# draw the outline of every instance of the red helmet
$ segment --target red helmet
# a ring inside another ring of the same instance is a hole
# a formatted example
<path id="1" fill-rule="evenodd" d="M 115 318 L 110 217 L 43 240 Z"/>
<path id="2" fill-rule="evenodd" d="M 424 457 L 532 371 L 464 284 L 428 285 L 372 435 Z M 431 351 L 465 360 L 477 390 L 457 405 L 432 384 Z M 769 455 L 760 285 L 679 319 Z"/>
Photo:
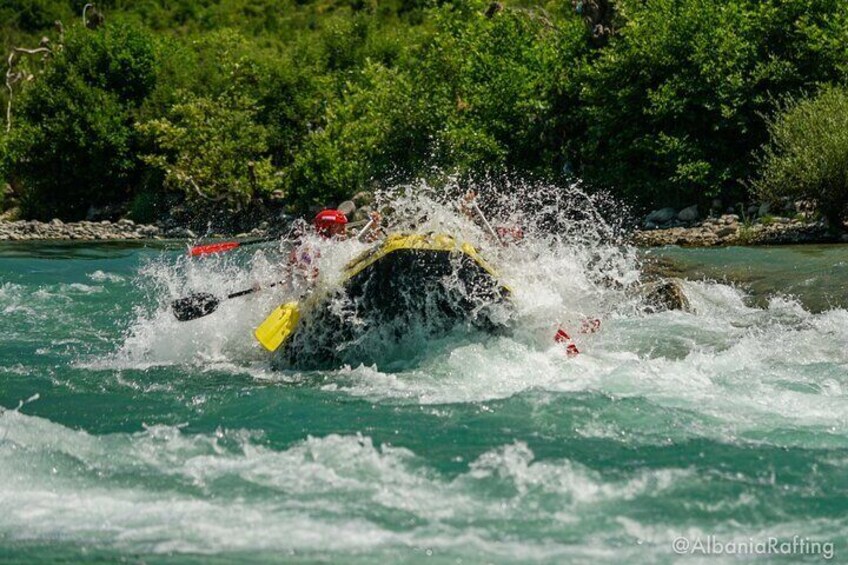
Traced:
<path id="1" fill-rule="evenodd" d="M 333 209 L 328 209 L 322 211 L 317 214 L 313 221 L 313 225 L 318 233 L 323 236 L 328 237 L 344 233 L 345 227 L 348 221 L 344 213 Z"/>

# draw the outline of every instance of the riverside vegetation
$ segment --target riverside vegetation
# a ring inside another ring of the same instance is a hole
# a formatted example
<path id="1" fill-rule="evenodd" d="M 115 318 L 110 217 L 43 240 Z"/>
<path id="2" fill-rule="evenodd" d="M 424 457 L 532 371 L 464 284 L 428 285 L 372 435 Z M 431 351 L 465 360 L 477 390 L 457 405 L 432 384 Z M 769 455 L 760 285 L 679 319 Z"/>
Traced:
<path id="1" fill-rule="evenodd" d="M 841 0 L 596 0 L 535 2 L 319 0 L 110 1 L 91 6 L 75 0 L 0 0 L 0 37 L 8 54 L 3 107 L 9 110 L 0 140 L 0 204 L 10 216 L 39 220 L 130 219 L 143 224 L 169 214 L 206 220 L 217 210 L 227 216 L 268 217 L 267 210 L 295 212 L 410 179 L 496 179 L 505 173 L 563 183 L 579 177 L 588 188 L 608 190 L 637 210 L 698 205 L 802 200 L 817 206 L 832 226 L 840 226 L 848 210 L 848 5 Z"/>

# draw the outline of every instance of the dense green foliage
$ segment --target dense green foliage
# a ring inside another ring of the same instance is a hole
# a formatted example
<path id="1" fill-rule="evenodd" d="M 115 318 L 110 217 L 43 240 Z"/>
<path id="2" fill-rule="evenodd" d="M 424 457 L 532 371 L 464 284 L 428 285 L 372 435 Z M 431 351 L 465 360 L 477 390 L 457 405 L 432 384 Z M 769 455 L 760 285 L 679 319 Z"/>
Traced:
<path id="1" fill-rule="evenodd" d="M 25 188 L 23 205 L 27 215 L 39 217 L 62 216 L 72 218 L 83 216 L 90 205 L 99 206 L 127 198 L 138 179 L 138 147 L 133 114 L 155 87 L 156 73 L 153 43 L 148 34 L 137 27 L 115 23 L 95 35 L 78 28 L 70 30 L 63 49 L 55 54 L 52 61 L 27 90 L 16 108 L 15 125 L 7 144 L 19 156 L 9 167 L 9 173 Z"/>
<path id="2" fill-rule="evenodd" d="M 654 0 L 627 3 L 628 24 L 585 72 L 581 111 L 586 121 L 586 147 L 580 152 L 588 178 L 622 189 L 626 194 L 682 205 L 735 190 L 739 180 L 750 176 L 751 152 L 765 140 L 764 114 L 771 113 L 777 95 L 799 92 L 842 77 L 848 57 L 847 47 L 836 40 L 848 38 L 845 3 L 838 0 L 766 0 L 727 2 L 711 0 Z"/>
<path id="3" fill-rule="evenodd" d="M 782 197 L 809 199 L 818 202 L 821 209 L 835 225 L 842 218 L 848 217 L 848 88 L 827 88 L 814 98 L 793 103 L 770 124 L 771 139 L 762 156 L 762 177 L 755 182 L 755 187 L 764 198 L 774 200 Z"/>
<path id="4" fill-rule="evenodd" d="M 686 205 L 720 196 L 733 201 L 745 198 L 745 181 L 755 173 L 756 156 L 767 139 L 768 119 L 787 96 L 801 96 L 845 80 L 848 69 L 848 5 L 839 0 L 618 0 L 614 35 L 600 44 L 568 2 L 509 2 L 498 12 L 487 1 L 263 0 L 110 1 L 97 5 L 107 16 L 104 27 L 86 30 L 80 17 L 82 1 L 0 0 L 3 39 L 33 46 L 43 33 L 53 39 L 53 54 L 45 61 L 20 58 L 35 77 L 15 86 L 12 134 L 0 137 L 0 176 L 22 188 L 27 215 L 80 217 L 90 205 L 117 202 L 151 203 L 158 194 L 177 194 L 188 200 L 221 201 L 237 209 L 278 190 L 293 207 L 336 202 L 358 191 L 409 178 L 454 174 L 470 177 L 507 171 L 555 179 L 572 170 L 592 187 L 610 189 L 624 199 L 647 206 Z M 51 25 L 62 18 L 66 29 L 63 48 Z"/>

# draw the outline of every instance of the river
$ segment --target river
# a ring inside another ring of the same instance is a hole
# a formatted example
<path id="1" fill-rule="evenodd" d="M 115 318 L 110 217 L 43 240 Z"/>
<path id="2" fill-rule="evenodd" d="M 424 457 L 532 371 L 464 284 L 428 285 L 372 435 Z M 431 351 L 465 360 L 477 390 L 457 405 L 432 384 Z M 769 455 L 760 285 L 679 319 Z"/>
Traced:
<path id="1" fill-rule="evenodd" d="M 0 247 L 0 480 L 0 562 L 128 560 L 182 563 L 313 561 L 474 563 L 479 562 L 666 562 L 674 560 L 676 538 L 728 542 L 802 539 L 832 543 L 836 556 L 848 551 L 848 250 L 847 246 L 652 250 L 645 253 L 681 275 L 693 312 L 644 313 L 615 293 L 600 291 L 581 275 L 580 256 L 563 247 L 503 273 L 515 289 L 525 331 L 510 337 L 446 338 L 423 344 L 413 360 L 319 372 L 274 372 L 249 332 L 278 298 L 262 296 L 229 301 L 208 318 L 180 325 L 167 311 L 167 301 L 191 289 L 234 290 L 264 275 L 272 260 L 258 252 L 196 268 L 183 259 L 183 248 L 109 245 L 7 244 Z M 574 337 L 583 353 L 571 359 L 547 337 L 558 311 L 602 317 L 601 332 Z"/>

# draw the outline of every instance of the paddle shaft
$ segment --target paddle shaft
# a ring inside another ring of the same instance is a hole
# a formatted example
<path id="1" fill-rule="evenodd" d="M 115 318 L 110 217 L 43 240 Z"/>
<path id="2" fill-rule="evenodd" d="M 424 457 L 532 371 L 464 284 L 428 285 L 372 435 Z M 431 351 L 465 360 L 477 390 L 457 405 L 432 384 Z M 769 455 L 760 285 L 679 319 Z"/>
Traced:
<path id="1" fill-rule="evenodd" d="M 475 202 L 472 202 L 472 206 L 489 232 L 495 239 L 499 244 L 503 245 L 503 242 L 497 233 L 493 228 L 475 201 Z"/>
<path id="2" fill-rule="evenodd" d="M 374 219 L 372 217 L 366 224 L 360 232 L 356 235 L 356 239 L 359 240 L 364 236 L 374 223 Z"/>
<path id="3" fill-rule="evenodd" d="M 226 299 L 230 299 L 239 297 L 243 296 L 262 290 L 263 286 L 258 288 L 253 288 L 247 289 L 226 295 Z M 271 288 L 277 286 L 281 284 L 285 284 L 285 281 L 278 281 L 268 285 L 264 288 Z"/>
<path id="4" fill-rule="evenodd" d="M 247 295 L 256 292 L 262 288 L 251 288 L 229 294 L 221 300 L 210 293 L 195 293 L 187 297 L 175 300 L 171 304 L 175 317 L 180 321 L 188 321 L 207 316 L 215 311 L 223 300 L 235 298 Z M 281 284 L 285 284 L 285 281 L 278 281 L 268 285 L 268 288 L 276 286 Z"/>
<path id="5" fill-rule="evenodd" d="M 230 241 L 220 242 L 192 247 L 189 251 L 189 256 L 197 256 L 223 252 L 240 247 L 244 246 L 270 242 L 279 239 L 275 237 L 268 237 L 239 241 Z"/>
<path id="6" fill-rule="evenodd" d="M 189 256 L 198 256 L 224 252 L 244 246 L 276 241 L 278 237 L 268 237 L 264 238 L 259 238 L 240 241 L 224 241 L 192 247 L 189 251 Z M 375 222 L 372 218 L 366 221 L 365 226 L 356 237 L 360 240 Z M 354 228 L 360 222 L 352 222 L 349 225 Z"/>

